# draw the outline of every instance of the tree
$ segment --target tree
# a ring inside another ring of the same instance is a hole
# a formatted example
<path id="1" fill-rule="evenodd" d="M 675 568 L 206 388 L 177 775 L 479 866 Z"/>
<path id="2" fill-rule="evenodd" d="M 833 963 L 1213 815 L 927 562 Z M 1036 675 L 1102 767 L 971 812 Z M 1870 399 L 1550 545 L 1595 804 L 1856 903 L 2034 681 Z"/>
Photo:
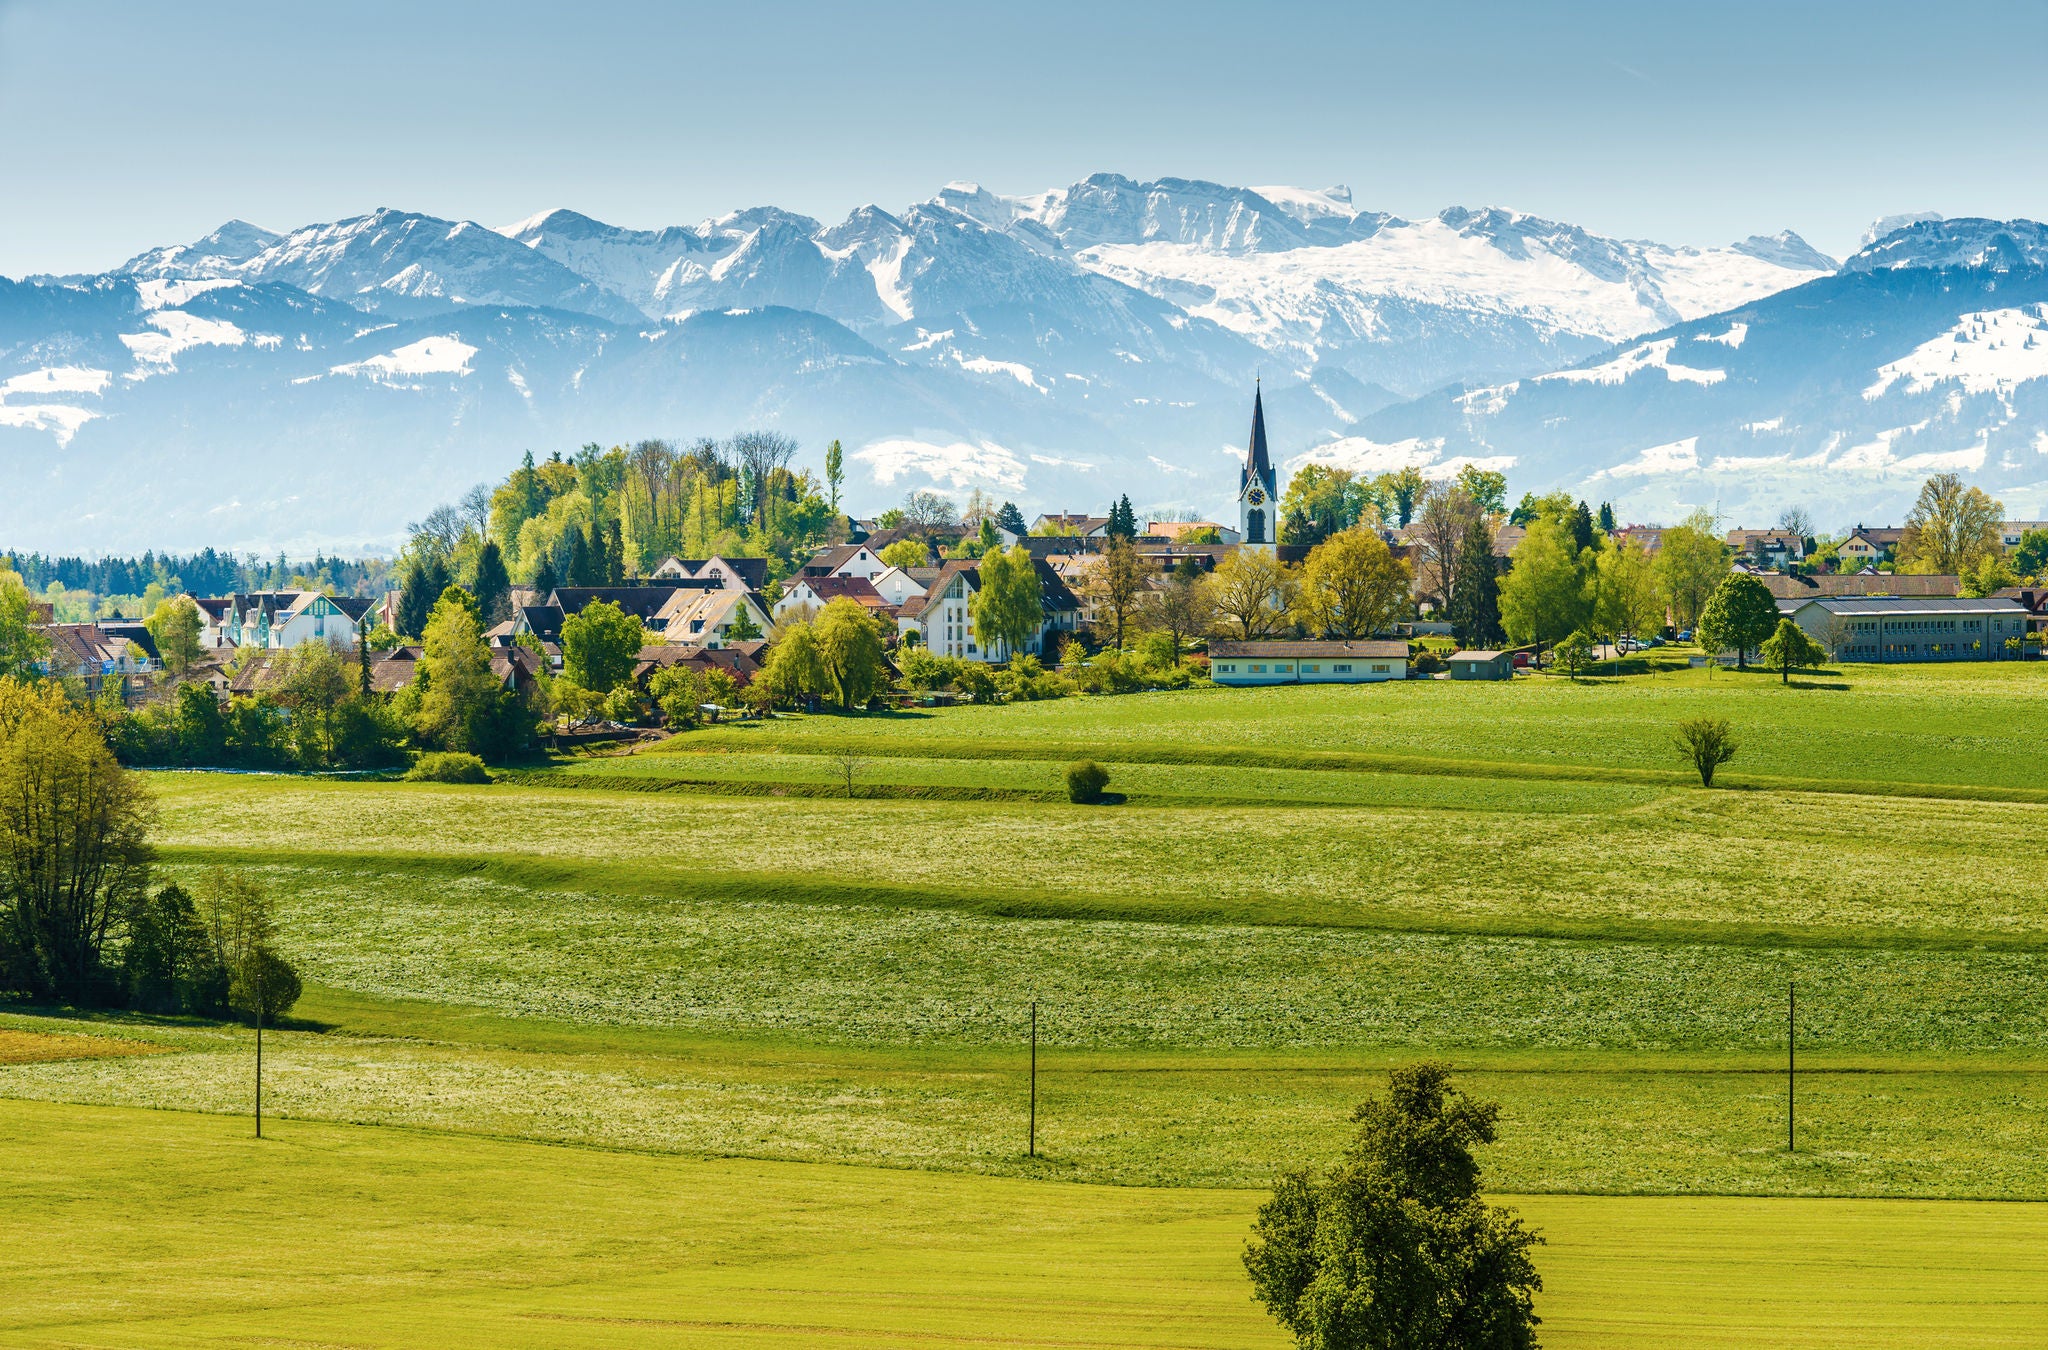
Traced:
<path id="1" fill-rule="evenodd" d="M 1584 631 L 1575 631 L 1558 642 L 1553 650 L 1554 661 L 1563 668 L 1571 679 L 1576 681 L 1579 674 L 1590 666 L 1593 660 L 1593 643 Z"/>
<path id="2" fill-rule="evenodd" d="M 495 625 L 511 617 L 511 580 L 498 544 L 494 541 L 486 541 L 479 552 L 474 573 L 472 591 L 476 598 L 480 614 L 487 625 Z"/>
<path id="3" fill-rule="evenodd" d="M 0 563 L 0 679 L 28 677 L 49 652 L 48 638 L 32 625 L 30 604 L 34 603 L 27 587 L 17 572 Z"/>
<path id="4" fill-rule="evenodd" d="M 421 737 L 439 749 L 481 754 L 495 740 L 493 722 L 499 711 L 500 680 L 492 670 L 481 621 L 466 593 L 451 586 L 434 606 L 424 628 L 418 672 L 422 689 L 417 725 Z"/>
<path id="5" fill-rule="evenodd" d="M 1649 633 L 1662 629 L 1666 614 L 1653 562 L 1640 540 L 1630 539 L 1618 544 L 1612 540 L 1596 554 L 1594 563 L 1592 631 L 1611 640 L 1619 636 Z"/>
<path id="6" fill-rule="evenodd" d="M 807 621 L 785 625 L 769 651 L 766 663 L 749 688 L 760 688 L 770 704 L 788 705 L 810 696 L 822 695 L 826 689 L 824 667 L 813 625 Z"/>
<path id="7" fill-rule="evenodd" d="M 832 761 L 842 782 L 848 799 L 854 798 L 859 776 L 867 767 L 868 760 L 856 751 L 849 749 L 836 754 Z"/>
<path id="8" fill-rule="evenodd" d="M 1585 501 L 1578 501 L 1567 518 L 1575 548 L 1582 552 L 1593 547 L 1595 543 L 1595 530 L 1593 517 Z"/>
<path id="9" fill-rule="evenodd" d="M 352 681 L 337 649 L 325 642 L 306 642 L 289 653 L 276 694 L 278 702 L 291 711 L 293 732 L 298 744 L 301 762 L 311 767 L 321 767 L 333 762 L 336 712 L 350 695 Z"/>
<path id="10" fill-rule="evenodd" d="M 1597 529 L 1604 534 L 1611 534 L 1616 527 L 1616 523 L 1613 508 L 1611 503 L 1603 501 L 1600 505 L 1597 515 Z"/>
<path id="11" fill-rule="evenodd" d="M 1461 544 L 1457 572 L 1457 582 L 1448 616 L 1457 635 L 1467 643 L 1491 646 L 1503 639 L 1499 611 L 1499 577 L 1492 530 L 1484 516 L 1471 520 Z"/>
<path id="12" fill-rule="evenodd" d="M 645 644 L 645 633 L 639 617 L 626 614 L 617 603 L 593 599 L 577 614 L 568 617 L 562 622 L 560 642 L 564 677 L 580 687 L 607 695 L 630 679 L 639 652 Z"/>
<path id="13" fill-rule="evenodd" d="M 1506 512 L 1506 479 L 1503 473 L 1483 469 L 1469 463 L 1460 469 L 1455 481 L 1474 502 L 1482 514 L 1499 515 Z"/>
<path id="14" fill-rule="evenodd" d="M 1966 570 L 1962 575 L 1959 594 L 1966 598 L 1982 598 L 1995 595 L 1998 590 L 2019 584 L 2019 577 L 2013 570 L 2004 554 L 1992 552 L 1981 555 L 1974 567 Z"/>
<path id="15" fill-rule="evenodd" d="M 846 596 L 829 601 L 812 626 L 824 688 L 845 713 L 866 705 L 884 685 L 883 632 L 864 606 Z"/>
<path id="16" fill-rule="evenodd" d="M 1464 538 L 1471 523 L 1482 516 L 1478 505 L 1460 484 L 1440 481 L 1429 484 L 1422 495 L 1417 523 L 1413 533 L 1415 582 L 1418 595 L 1434 597 L 1439 615 L 1448 613 L 1455 604 L 1456 587 L 1463 582 L 1458 572 Z M 1486 569 L 1492 571 L 1490 557 Z"/>
<path id="17" fill-rule="evenodd" d="M 277 950 L 274 900 L 262 886 L 245 876 L 214 868 L 201 890 L 196 914 L 209 946 L 214 965 L 227 976 L 225 1007 L 268 1022 L 290 1010 L 302 991 L 297 973 Z"/>
<path id="18" fill-rule="evenodd" d="M 1753 575 L 1744 573 L 1727 576 L 1702 611 L 1697 627 L 1697 641 L 1709 655 L 1732 648 L 1738 654 L 1738 668 L 1746 668 L 1746 656 L 1775 631 L 1779 618 L 1776 601 L 1762 581 Z"/>
<path id="19" fill-rule="evenodd" d="M 1529 1254 L 1543 1240 L 1507 1210 L 1485 1204 L 1473 1147 L 1496 1140 L 1500 1106 L 1468 1097 L 1452 1086 L 1448 1065 L 1425 1063 L 1392 1071 L 1388 1098 L 1369 1099 L 1352 1114 L 1360 1129 L 1339 1163 L 1319 1177 L 1303 1169 L 1285 1173 L 1258 1214 L 1244 1259 L 1256 1296 L 1305 1350 L 1530 1350 L 1536 1345 L 1533 1294 L 1543 1287 Z"/>
<path id="20" fill-rule="evenodd" d="M 1397 471 L 1380 475 L 1373 485 L 1381 500 L 1392 505 L 1392 513 L 1399 527 L 1406 528 L 1413 518 L 1415 505 L 1426 485 L 1418 469 L 1411 465 Z"/>
<path id="21" fill-rule="evenodd" d="M 828 443 L 825 452 L 825 471 L 830 495 L 829 504 L 836 513 L 840 508 L 841 494 L 844 478 L 844 460 L 841 442 L 836 438 Z"/>
<path id="22" fill-rule="evenodd" d="M 1208 582 L 1209 598 L 1220 628 L 1243 641 L 1266 637 L 1281 628 L 1296 605 L 1298 578 L 1294 571 L 1261 550 L 1240 549 L 1228 554 L 1212 573 Z"/>
<path id="23" fill-rule="evenodd" d="M 36 997 L 79 1003 L 102 1002 L 112 991 L 111 975 L 101 964 L 110 935 L 145 892 L 152 854 L 146 840 L 154 810 L 141 781 L 118 765 L 90 712 L 70 706 L 55 685 L 33 686 L 0 677 L 0 933 L 0 961 L 11 967 L 5 982 Z"/>
<path id="24" fill-rule="evenodd" d="M 1675 744 L 1680 756 L 1693 764 L 1699 774 L 1703 788 L 1711 788 L 1716 770 L 1735 756 L 1738 746 L 1732 737 L 1728 723 L 1722 719 L 1702 717 L 1681 721 L 1678 726 Z"/>
<path id="25" fill-rule="evenodd" d="M 1794 505 L 1787 507 L 1781 512 L 1778 523 L 1778 529 L 1783 532 L 1798 536 L 1802 541 L 1815 535 L 1816 531 L 1811 514 L 1803 507 Z"/>
<path id="26" fill-rule="evenodd" d="M 2001 527 L 2005 513 L 2001 504 L 1974 486 L 1966 486 L 1957 474 L 1945 473 L 1927 479 L 1907 520 L 1898 548 L 1899 570 L 1906 573 L 1960 575 L 1974 568 L 1984 555 L 2002 550 Z"/>
<path id="27" fill-rule="evenodd" d="M 1782 683 L 1789 683 L 1789 671 L 1794 668 L 1805 668 L 1820 665 L 1827 657 L 1827 652 L 1790 618 L 1781 618 L 1774 633 L 1762 643 L 1759 654 L 1766 666 L 1779 669 Z"/>
<path id="28" fill-rule="evenodd" d="M 2024 532 L 2012 555 L 2013 565 L 2019 574 L 2030 579 L 2041 577 L 2044 572 L 2048 572 L 2048 529 L 2034 528 Z"/>
<path id="29" fill-rule="evenodd" d="M 180 759 L 187 765 L 218 766 L 223 762 L 226 750 L 227 726 L 219 701 L 211 687 L 202 683 L 186 683 L 178 687 L 176 695 L 175 724 Z"/>
<path id="30" fill-rule="evenodd" d="M 1396 559 L 1375 530 L 1356 526 L 1329 538 L 1311 552 L 1303 571 L 1295 611 L 1310 631 L 1341 638 L 1365 637 L 1386 630 L 1411 612 L 1410 592 L 1412 580 L 1406 563 Z"/>
<path id="31" fill-rule="evenodd" d="M 1128 495 L 1124 494 L 1111 506 L 1105 533 L 1111 539 L 1133 540 L 1138 532 L 1135 514 Z"/>
<path id="32" fill-rule="evenodd" d="M 1380 515 L 1371 502 L 1368 487 L 1350 471 L 1311 463 L 1298 470 L 1290 480 L 1280 505 L 1281 539 L 1290 544 L 1313 546 L 1331 535 L 1363 522 L 1377 526 Z"/>
<path id="33" fill-rule="evenodd" d="M 1512 557 L 1511 567 L 1500 586 L 1499 601 L 1502 620 L 1509 638 L 1518 643 L 1534 643 L 1539 650 L 1581 628 L 1589 620 L 1592 607 L 1586 575 L 1587 561 L 1576 546 L 1569 522 L 1563 519 L 1543 515 L 1533 519 Z"/>
<path id="34" fill-rule="evenodd" d="M 1020 510 L 1014 502 L 1005 501 L 995 515 L 995 519 L 1000 526 L 1014 536 L 1022 536 L 1026 534 L 1027 527 Z"/>
<path id="35" fill-rule="evenodd" d="M 1128 535 L 1114 535 L 1096 563 L 1086 574 L 1082 587 L 1094 604 L 1098 625 L 1105 613 L 1111 619 L 1114 647 L 1120 651 L 1124 649 L 1126 623 L 1133 615 L 1146 588 L 1148 571 Z"/>
<path id="36" fill-rule="evenodd" d="M 1039 635 L 1044 623 L 1041 584 L 1029 549 L 1020 543 L 1008 550 L 989 554 L 979 562 L 979 587 L 968 603 L 976 639 L 985 652 L 1006 656 L 1019 653 Z"/>
<path id="37" fill-rule="evenodd" d="M 209 1012 L 225 1001 L 226 982 L 212 962 L 210 946 L 190 895 L 173 883 L 138 898 L 128 915 L 121 970 L 129 1005 L 156 1013 Z"/>
<path id="38" fill-rule="evenodd" d="M 439 597 L 449 584 L 449 576 L 444 558 L 439 553 L 428 553 L 413 560 L 402 581 L 396 619 L 400 632 L 413 639 L 421 636 Z"/>
<path id="39" fill-rule="evenodd" d="M 1731 552 L 1719 535 L 1718 525 L 1711 514 L 1697 510 L 1680 525 L 1664 530 L 1655 565 L 1664 600 L 1678 629 L 1693 630 L 1710 597 L 1729 573 Z"/>
<path id="40" fill-rule="evenodd" d="M 200 634 L 203 628 L 203 618 L 195 602 L 188 596 L 174 596 L 162 601 L 145 621 L 165 668 L 176 675 L 181 675 L 201 658 Z"/>
<path id="41" fill-rule="evenodd" d="M 1172 664 L 1179 666 L 1183 647 L 1208 631 L 1215 618 L 1214 604 L 1203 578 L 1191 560 L 1186 560 L 1168 575 L 1158 589 L 1149 593 L 1139 615 L 1139 623 L 1148 630 L 1169 635 Z"/>
<path id="42" fill-rule="evenodd" d="M 904 538 L 887 545 L 876 556 L 887 566 L 903 569 L 926 566 L 930 560 L 930 547 L 922 538 Z"/>
<path id="43" fill-rule="evenodd" d="M 944 495 L 924 488 L 908 494 L 901 508 L 904 527 L 926 534 L 946 530 L 958 523 L 955 504 Z"/>

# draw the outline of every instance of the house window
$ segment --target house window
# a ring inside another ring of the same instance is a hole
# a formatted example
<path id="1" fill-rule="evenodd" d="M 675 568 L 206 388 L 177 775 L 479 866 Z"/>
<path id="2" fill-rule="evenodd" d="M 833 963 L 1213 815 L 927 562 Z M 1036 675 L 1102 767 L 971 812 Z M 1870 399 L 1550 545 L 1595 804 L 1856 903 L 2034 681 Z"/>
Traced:
<path id="1" fill-rule="evenodd" d="M 1340 674 L 1352 672 L 1352 666 L 1347 663 L 1334 665 L 1333 671 Z"/>
<path id="2" fill-rule="evenodd" d="M 1372 666 L 1373 673 L 1388 673 L 1390 669 L 1389 665 L 1381 663 L 1377 663 Z"/>
<path id="3" fill-rule="evenodd" d="M 1218 666 L 1219 670 L 1224 673 L 1235 673 L 1236 667 L 1234 663 L 1225 663 Z"/>
<path id="4" fill-rule="evenodd" d="M 1253 664 L 1249 667 L 1250 673 L 1266 673 L 1266 668 L 1264 664 Z"/>
<path id="5" fill-rule="evenodd" d="M 1300 666 L 1301 673 L 1320 673 L 1320 666 L 1316 663 L 1305 663 Z"/>

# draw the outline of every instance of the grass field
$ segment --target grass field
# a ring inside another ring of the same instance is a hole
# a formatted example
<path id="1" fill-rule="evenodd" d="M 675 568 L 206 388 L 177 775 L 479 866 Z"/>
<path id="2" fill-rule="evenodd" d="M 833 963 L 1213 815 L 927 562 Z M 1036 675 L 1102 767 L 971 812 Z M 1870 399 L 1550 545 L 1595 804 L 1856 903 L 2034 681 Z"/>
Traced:
<path id="1" fill-rule="evenodd" d="M 1104 1187 L 747 1161 L 706 1161 L 291 1121 L 259 1142 L 217 1117 L 0 1103 L 0 1150 L 39 1165 L 0 1173 L 0 1211 L 21 1227 L 63 1232 L 61 1244 L 0 1244 L 0 1345 L 167 1347 L 247 1342 L 299 1345 L 498 1347 L 924 1345 L 1282 1347 L 1287 1341 L 1249 1299 L 1237 1258 L 1257 1196 L 1243 1191 Z M 1544 1343 L 1554 1348 L 2036 1346 L 2048 1324 L 2048 1206 L 1918 1202 L 1505 1196 L 1544 1233 Z"/>
<path id="2" fill-rule="evenodd" d="M 387 1171 L 558 1169 L 603 1187 L 671 1187 L 693 1215 L 727 1215 L 749 1187 L 809 1217 L 883 1209 L 873 1234 L 832 1231 L 833 1258 L 781 1248 L 762 1272 L 717 1244 L 794 1242 L 774 1207 L 634 1237 L 601 1276 L 571 1260 L 549 1293 L 520 1261 L 425 1294 L 393 1235 L 424 1214 L 436 1241 L 478 1223 L 544 1265 L 550 1242 L 587 1251 L 573 1221 L 522 1232 L 496 1199 L 441 1226 L 447 1196 L 404 1199 L 355 1286 L 383 1310 L 359 1344 L 399 1343 L 471 1317 L 475 1344 L 780 1344 L 859 1332 L 885 1344 L 953 1338 L 997 1318 L 1032 1344 L 1269 1344 L 1233 1262 L 1254 1193 L 1281 1167 L 1335 1155 L 1350 1106 L 1396 1064 L 1441 1055 L 1505 1111 L 1487 1180 L 1557 1226 L 1547 1344 L 2013 1344 L 2048 1336 L 2034 1259 L 2045 1205 L 2048 1181 L 2048 918 L 2037 840 L 2048 821 L 2047 671 L 1998 667 L 1852 670 L 1794 687 L 1721 670 L 1628 679 L 1171 693 L 870 718 L 793 718 L 682 736 L 650 754 L 570 760 L 484 788 L 195 774 L 154 775 L 165 871 L 190 882 L 217 864 L 258 875 L 282 898 L 288 946 L 310 983 L 293 1025 L 266 1036 L 266 1100 L 303 1165 L 292 1205 L 385 1189 Z M 0 1018 L 1 1120 L 89 1160 L 98 1140 L 161 1128 L 201 1170 L 236 1166 L 221 1117 L 248 1109 L 251 1042 L 246 1028 L 23 1008 Z M 211 1272 L 202 1298 L 146 1325 L 99 1304 L 85 1322 L 37 1321 L 65 1344 L 202 1342 L 223 1328 L 320 1340 L 344 1296 L 311 1275 L 267 1323 Z M 1701 711 L 1728 716 L 1745 744 L 1723 792 L 1690 786 L 1665 747 L 1672 722 Z M 1800 1150 L 1783 1150 L 1786 982 L 1800 988 Z M 1074 807 L 1060 790 L 1065 760 L 1084 753 L 1109 763 L 1121 805 Z M 1028 1008 L 1039 1003 L 1041 1154 L 1023 1158 Z M 0 1198 L 0 1226 L 30 1221 L 35 1184 Z M 1961 1310 L 1956 1272 L 1974 1250 L 1988 1263 Z M 856 798 L 845 798 L 840 752 L 858 755 Z M 134 1218 L 90 1204 L 75 1212 L 116 1228 Z"/>

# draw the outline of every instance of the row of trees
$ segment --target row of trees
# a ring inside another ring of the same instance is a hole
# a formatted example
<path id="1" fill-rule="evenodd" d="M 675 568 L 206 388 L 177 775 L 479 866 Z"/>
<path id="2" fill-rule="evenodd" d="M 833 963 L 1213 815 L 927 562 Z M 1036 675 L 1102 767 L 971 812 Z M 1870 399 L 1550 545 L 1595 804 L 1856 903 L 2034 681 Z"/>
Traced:
<path id="1" fill-rule="evenodd" d="M 152 802 L 137 777 L 120 767 L 90 710 L 77 707 L 55 684 L 0 677 L 0 991 L 87 1005 L 128 1005 L 156 1011 L 218 1015 L 232 1009 L 282 1013 L 298 998 L 299 977 L 277 948 L 273 907 L 265 891 L 248 881 L 215 871 L 193 896 L 175 884 L 152 887 Z"/>

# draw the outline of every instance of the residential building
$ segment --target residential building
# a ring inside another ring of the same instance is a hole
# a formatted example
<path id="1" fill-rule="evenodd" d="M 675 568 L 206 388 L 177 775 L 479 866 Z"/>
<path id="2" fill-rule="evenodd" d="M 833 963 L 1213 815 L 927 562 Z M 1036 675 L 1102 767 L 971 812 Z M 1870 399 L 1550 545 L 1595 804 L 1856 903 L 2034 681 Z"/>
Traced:
<path id="1" fill-rule="evenodd" d="M 942 565 L 922 596 L 905 602 L 899 609 L 898 629 L 902 633 L 917 632 L 920 641 L 935 654 L 985 662 L 1006 661 L 1013 653 L 1005 647 L 986 649 L 973 632 L 971 602 L 980 585 L 979 567 L 973 562 L 955 560 Z M 1038 633 L 1026 643 L 1023 651 L 1047 657 L 1055 656 L 1063 635 L 1074 632 L 1081 624 L 1081 604 L 1060 576 L 1045 561 L 1034 559 L 1034 568 L 1039 581 L 1043 619 Z"/>
<path id="2" fill-rule="evenodd" d="M 1076 537 L 1094 539 L 1106 539 L 1110 517 L 1089 515 L 1085 513 L 1060 512 L 1040 515 L 1031 523 L 1030 534 L 1039 537 Z"/>
<path id="3" fill-rule="evenodd" d="M 1777 600 L 1854 596 L 1953 597 L 1959 594 L 1960 578 L 1954 575 L 1913 575 L 1881 574 L 1873 571 L 1847 574 L 1799 575 L 1767 572 L 1755 574 Z"/>
<path id="4" fill-rule="evenodd" d="M 1403 640 L 1211 641 L 1208 648 L 1212 681 L 1235 686 L 1289 684 L 1382 682 L 1407 679 L 1409 649 Z"/>
<path id="5" fill-rule="evenodd" d="M 1903 528 L 1869 528 L 1859 524 L 1837 550 L 1838 557 L 1849 560 L 1859 566 L 1876 564 L 1893 556 L 1904 533 Z"/>
<path id="6" fill-rule="evenodd" d="M 714 555 L 706 559 L 684 559 L 668 556 L 652 571 L 651 580 L 676 582 L 681 581 L 715 582 L 728 588 L 759 590 L 767 584 L 767 558 L 744 558 L 728 559 Z"/>
<path id="7" fill-rule="evenodd" d="M 635 684 L 644 689 L 656 671 L 667 668 L 684 667 L 700 672 L 716 669 L 725 672 L 742 688 L 749 684 L 762 668 L 759 657 L 763 644 L 744 643 L 729 647 L 710 647 L 699 645 L 658 645 L 642 647 L 632 673 Z"/>
<path id="8" fill-rule="evenodd" d="M 1178 543 L 1186 534 L 1207 530 L 1215 530 L 1222 544 L 1238 544 L 1243 537 L 1238 529 L 1212 521 L 1177 522 L 1156 521 L 1146 523 L 1143 528 L 1145 537 Z"/>
<path id="9" fill-rule="evenodd" d="M 820 611 L 833 600 L 843 598 L 851 599 L 873 612 L 889 609 L 895 603 L 884 598 L 870 580 L 860 576 L 844 575 L 802 576 L 791 579 L 782 597 L 773 607 L 773 617 L 778 623 L 799 610 Z M 884 573 L 899 570 L 885 568 Z"/>
<path id="10" fill-rule="evenodd" d="M 1838 661 L 1879 663 L 2008 659 L 2018 654 L 2016 648 L 2032 620 L 2028 607 L 2016 599 L 1997 597 L 1978 599 L 1947 597 L 1865 596 L 1779 600 L 1780 614 L 1791 618 Z"/>
<path id="11" fill-rule="evenodd" d="M 721 589 L 698 591 L 678 590 L 647 626 L 651 634 L 660 636 L 666 644 L 720 647 L 735 639 L 734 629 L 744 615 L 752 637 L 765 633 L 774 621 L 753 591 Z"/>
<path id="12" fill-rule="evenodd" d="M 44 675 L 61 680 L 77 680 L 89 699 L 96 699 L 110 687 L 118 689 L 124 702 L 140 689 L 149 674 L 161 668 L 152 637 L 139 621 L 106 620 L 94 623 L 39 624 L 38 630 L 49 643 L 49 653 L 38 663 Z"/>
<path id="13" fill-rule="evenodd" d="M 864 543 L 835 546 L 818 551 L 801 569 L 800 575 L 806 577 L 851 577 L 870 579 L 890 566 L 879 558 L 879 550 Z"/>
<path id="14" fill-rule="evenodd" d="M 2025 534 L 2030 531 L 2048 531 L 2048 521 L 2031 520 L 2029 521 L 2005 521 L 2001 527 L 2001 538 L 2004 548 L 2009 551 L 2018 547 Z"/>
<path id="15" fill-rule="evenodd" d="M 1738 529 L 1727 531 L 1726 542 L 1736 555 L 1764 567 L 1782 568 L 1803 558 L 1805 554 L 1803 538 L 1797 534 L 1780 530 Z"/>
<path id="16" fill-rule="evenodd" d="M 888 605 L 900 607 L 926 595 L 931 584 L 941 572 L 942 568 L 895 568 L 891 567 L 870 578 L 869 583 Z"/>
<path id="17" fill-rule="evenodd" d="M 203 619 L 199 642 L 205 649 L 238 648 L 288 649 L 309 641 L 323 641 L 352 647 L 374 603 L 368 599 L 328 596 L 319 592 L 288 590 L 193 598 Z"/>
<path id="18" fill-rule="evenodd" d="M 1625 546 L 1630 543 L 1640 544 L 1647 555 L 1654 557 L 1661 551 L 1665 528 L 1635 524 L 1628 524 L 1611 531 L 1610 538 L 1619 546 Z M 1517 543 L 1523 527 L 1507 527 L 1517 529 Z M 1497 552 L 1499 541 L 1496 537 Z"/>

